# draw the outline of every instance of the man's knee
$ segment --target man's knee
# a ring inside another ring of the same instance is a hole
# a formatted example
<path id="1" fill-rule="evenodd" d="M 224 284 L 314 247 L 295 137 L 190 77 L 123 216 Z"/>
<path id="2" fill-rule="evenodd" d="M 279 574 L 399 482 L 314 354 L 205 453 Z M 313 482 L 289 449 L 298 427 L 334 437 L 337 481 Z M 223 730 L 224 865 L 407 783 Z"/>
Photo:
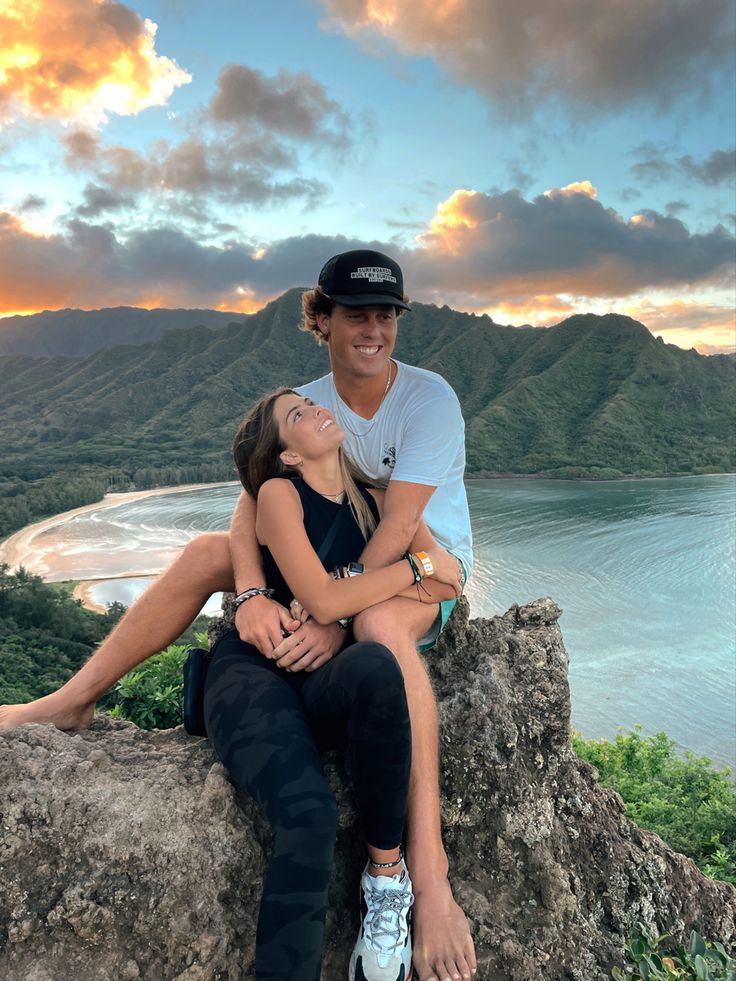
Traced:
<path id="1" fill-rule="evenodd" d="M 401 660 L 402 652 L 415 649 L 417 641 L 425 631 L 410 617 L 406 617 L 406 610 L 392 600 L 373 606 L 359 613 L 353 620 L 353 630 L 356 641 L 370 641 L 382 644 L 387 647 Z"/>
<path id="2" fill-rule="evenodd" d="M 357 641 L 371 641 L 382 644 L 390 649 L 396 640 L 397 634 L 404 632 L 395 614 L 384 604 L 378 604 L 359 613 L 353 620 L 353 633 Z"/>
<path id="3" fill-rule="evenodd" d="M 201 534 L 186 545 L 181 556 L 182 563 L 201 581 L 211 585 L 213 592 L 232 588 L 233 574 L 228 532 L 211 532 Z"/>

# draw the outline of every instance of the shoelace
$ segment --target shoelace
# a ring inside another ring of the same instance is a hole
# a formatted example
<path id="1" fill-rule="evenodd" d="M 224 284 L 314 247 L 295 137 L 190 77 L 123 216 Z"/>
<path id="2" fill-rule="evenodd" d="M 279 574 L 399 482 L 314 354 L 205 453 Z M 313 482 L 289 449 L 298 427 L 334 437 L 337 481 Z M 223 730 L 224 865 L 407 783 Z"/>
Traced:
<path id="1" fill-rule="evenodd" d="M 378 951 L 382 953 L 390 953 L 402 944 L 401 915 L 406 907 L 407 910 L 412 905 L 412 895 L 406 891 L 394 889 L 372 891 L 367 900 L 370 912 L 366 918 L 366 930 L 365 939 Z M 390 942 L 390 948 L 386 948 L 382 943 L 383 938 L 388 938 Z"/>

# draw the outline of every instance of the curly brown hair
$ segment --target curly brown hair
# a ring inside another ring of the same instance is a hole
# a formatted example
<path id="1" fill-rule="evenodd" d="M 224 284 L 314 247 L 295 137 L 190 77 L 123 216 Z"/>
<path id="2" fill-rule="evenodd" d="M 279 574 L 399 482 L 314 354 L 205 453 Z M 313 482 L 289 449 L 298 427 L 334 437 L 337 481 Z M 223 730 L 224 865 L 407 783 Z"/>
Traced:
<path id="1" fill-rule="evenodd" d="M 312 333 L 318 344 L 326 343 L 327 337 L 318 326 L 317 315 L 331 316 L 336 302 L 318 286 L 302 293 L 301 301 L 303 318 L 299 326 L 300 330 Z M 404 311 L 400 308 L 396 308 L 397 320 Z M 409 296 L 403 295 L 404 302 L 409 303 Z"/>

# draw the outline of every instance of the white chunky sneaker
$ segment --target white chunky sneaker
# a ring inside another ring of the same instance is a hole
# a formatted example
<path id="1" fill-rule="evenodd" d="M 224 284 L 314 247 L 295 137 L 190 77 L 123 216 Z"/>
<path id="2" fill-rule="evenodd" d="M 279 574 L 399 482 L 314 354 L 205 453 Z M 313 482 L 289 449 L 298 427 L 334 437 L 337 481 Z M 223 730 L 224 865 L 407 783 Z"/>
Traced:
<path id="1" fill-rule="evenodd" d="M 409 981 L 413 976 L 410 931 L 410 909 L 414 900 L 411 881 L 407 871 L 391 876 L 370 876 L 367 865 L 361 879 L 363 920 L 357 941 L 351 956 L 349 968 L 349 981 Z"/>

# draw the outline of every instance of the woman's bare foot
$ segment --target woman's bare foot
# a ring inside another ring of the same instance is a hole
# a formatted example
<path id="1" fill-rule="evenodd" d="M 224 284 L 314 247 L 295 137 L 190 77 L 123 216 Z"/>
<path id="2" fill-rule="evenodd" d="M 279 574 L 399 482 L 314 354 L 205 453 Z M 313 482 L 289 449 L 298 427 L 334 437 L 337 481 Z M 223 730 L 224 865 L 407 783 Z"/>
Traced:
<path id="1" fill-rule="evenodd" d="M 413 962 L 419 981 L 463 981 L 472 977 L 478 968 L 471 934 L 465 915 L 454 899 L 449 883 L 446 878 L 423 883 L 420 888 L 414 885 L 415 902 L 413 912 Z"/>
<path id="2" fill-rule="evenodd" d="M 7 705 L 0 706 L 0 730 L 7 730 L 26 723 L 50 723 L 62 730 L 84 729 L 90 725 L 94 717 L 95 703 L 89 703 L 81 706 L 73 704 L 58 691 L 25 704 Z"/>

